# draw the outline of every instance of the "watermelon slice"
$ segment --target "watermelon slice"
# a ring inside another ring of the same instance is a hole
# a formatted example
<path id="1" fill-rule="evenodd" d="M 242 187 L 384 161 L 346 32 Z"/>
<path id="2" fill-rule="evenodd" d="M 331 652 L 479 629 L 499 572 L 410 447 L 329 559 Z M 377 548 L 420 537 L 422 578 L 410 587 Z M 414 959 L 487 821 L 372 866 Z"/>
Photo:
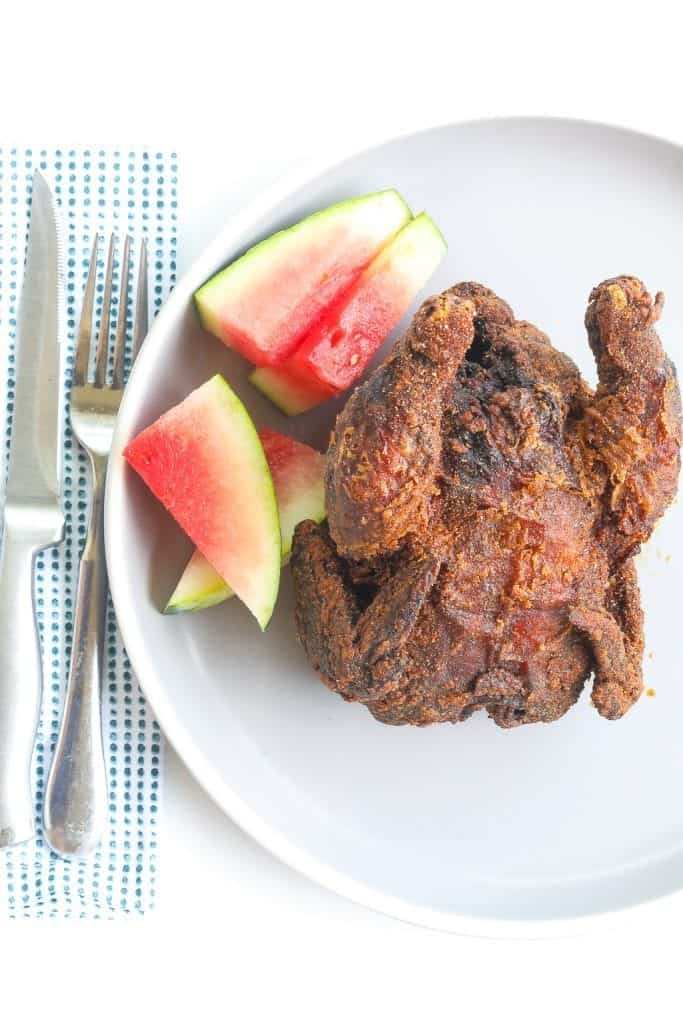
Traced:
<path id="1" fill-rule="evenodd" d="M 222 577 L 229 579 L 234 590 L 264 629 L 271 617 L 279 588 L 281 540 L 277 506 L 272 478 L 259 436 L 243 405 L 221 376 L 216 375 L 144 430 L 124 450 L 125 457 Z"/>
<path id="2" fill-rule="evenodd" d="M 324 456 L 308 446 L 276 432 L 263 429 L 260 436 L 270 468 L 278 504 L 282 537 L 282 566 L 288 562 L 296 524 L 307 518 L 321 523 L 325 517 L 324 494 Z M 196 549 L 164 611 L 169 614 L 184 611 L 200 610 L 217 604 L 233 596 L 233 591 L 200 552 Z"/>
<path id="3" fill-rule="evenodd" d="M 348 388 L 362 373 L 377 349 L 400 320 L 418 293 L 437 267 L 446 251 L 445 241 L 431 218 L 423 213 L 408 223 L 384 248 L 346 294 L 322 316 L 290 358 L 279 366 L 257 369 L 249 380 L 289 415 L 301 412 Z"/>
<path id="4" fill-rule="evenodd" d="M 325 309 L 347 290 L 380 250 L 410 219 L 411 213 L 401 196 L 393 189 L 338 203 L 309 217 L 259 243 L 203 285 L 195 294 L 195 301 L 202 325 L 227 345 L 235 349 L 257 366 L 271 365 L 287 357 Z"/>

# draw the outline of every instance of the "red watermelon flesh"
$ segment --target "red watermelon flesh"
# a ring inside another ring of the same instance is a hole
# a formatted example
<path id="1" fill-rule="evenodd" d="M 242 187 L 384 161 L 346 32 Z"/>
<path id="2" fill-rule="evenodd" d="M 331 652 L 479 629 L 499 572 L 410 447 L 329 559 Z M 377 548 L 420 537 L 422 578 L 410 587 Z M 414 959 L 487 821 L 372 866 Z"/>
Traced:
<path id="1" fill-rule="evenodd" d="M 195 302 L 204 327 L 257 366 L 272 365 L 287 357 L 325 310 L 350 287 L 379 251 L 409 220 L 410 212 L 400 195 L 392 189 L 339 203 L 317 213 L 261 242 L 207 282 L 195 294 Z"/>
<path id="2" fill-rule="evenodd" d="M 144 430 L 127 447 L 123 454 L 207 559 L 252 612 L 263 629 L 268 624 L 278 595 L 281 555 L 281 536 L 274 486 L 261 441 L 244 406 L 220 375 L 216 375 Z"/>
<path id="3" fill-rule="evenodd" d="M 281 365 L 256 371 L 249 380 L 290 415 L 310 409 L 332 395 L 347 389 L 362 373 L 376 351 L 405 313 L 417 294 L 437 267 L 446 250 L 445 242 L 431 218 L 423 214 L 414 219 L 384 248 L 349 291 L 323 315 L 291 357 Z"/>

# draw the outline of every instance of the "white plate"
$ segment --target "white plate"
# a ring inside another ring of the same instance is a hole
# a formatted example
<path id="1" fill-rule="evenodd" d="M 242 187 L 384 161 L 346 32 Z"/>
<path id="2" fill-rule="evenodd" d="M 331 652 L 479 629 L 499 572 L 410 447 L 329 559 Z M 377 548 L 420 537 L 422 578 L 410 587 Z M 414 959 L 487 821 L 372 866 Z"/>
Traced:
<path id="1" fill-rule="evenodd" d="M 323 447 L 333 410 L 288 421 L 246 384 L 244 363 L 198 328 L 191 304 L 192 289 L 254 241 L 336 199 L 389 186 L 398 186 L 416 211 L 426 206 L 446 234 L 450 254 L 429 287 L 433 292 L 461 279 L 481 280 L 510 301 L 519 316 L 538 322 L 592 381 L 595 374 L 581 321 L 590 287 L 606 277 L 631 272 L 668 295 L 661 331 L 669 354 L 683 366 L 683 150 L 667 143 L 616 129 L 574 122 L 526 119 L 456 125 L 403 138 L 347 160 L 306 183 L 274 193 L 232 222 L 187 273 L 161 312 L 139 359 L 121 411 L 109 478 L 106 527 L 111 588 L 121 629 L 136 671 L 168 738 L 218 804 L 272 852 L 323 884 L 367 905 L 411 921 L 463 932 L 494 934 L 566 931 L 580 918 L 618 910 L 667 894 L 683 884 L 683 770 L 680 608 L 683 589 L 683 516 L 680 503 L 670 510 L 639 562 L 647 628 L 646 683 L 658 691 L 617 724 L 600 719 L 586 697 L 558 723 L 500 731 L 482 714 L 459 726 L 441 725 L 422 730 L 381 726 L 360 706 L 344 704 L 317 680 L 295 639 L 288 573 L 273 622 L 264 637 L 237 600 L 211 611 L 168 618 L 158 614 L 190 550 L 181 532 L 123 463 L 120 452 L 126 440 L 216 371 L 222 371 L 244 397 L 256 420 Z"/>

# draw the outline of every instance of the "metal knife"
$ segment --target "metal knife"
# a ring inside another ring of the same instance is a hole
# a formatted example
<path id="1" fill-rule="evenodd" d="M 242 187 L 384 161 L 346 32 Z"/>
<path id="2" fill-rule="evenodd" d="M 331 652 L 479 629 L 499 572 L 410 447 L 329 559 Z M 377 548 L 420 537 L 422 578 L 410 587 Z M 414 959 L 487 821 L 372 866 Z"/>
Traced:
<path id="1" fill-rule="evenodd" d="M 4 496 L 2 545 L 0 552 L 0 848 L 30 839 L 34 833 L 34 805 L 30 777 L 30 767 L 38 720 L 42 685 L 41 657 L 33 595 L 34 562 L 37 552 L 62 540 L 64 523 L 60 499 L 60 332 L 63 321 L 63 283 L 56 204 L 46 180 L 37 170 L 34 175 L 26 265 L 19 309 L 16 345 L 14 410 L 7 482 Z"/>

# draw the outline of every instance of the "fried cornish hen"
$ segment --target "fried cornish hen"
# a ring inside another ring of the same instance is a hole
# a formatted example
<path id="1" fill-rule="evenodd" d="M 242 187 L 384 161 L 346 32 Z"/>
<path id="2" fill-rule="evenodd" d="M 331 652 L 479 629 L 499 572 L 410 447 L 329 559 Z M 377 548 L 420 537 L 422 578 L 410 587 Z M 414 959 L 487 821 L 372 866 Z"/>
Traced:
<path id="1" fill-rule="evenodd" d="M 680 465 L 681 413 L 677 377 L 654 329 L 664 298 L 651 299 L 640 280 L 624 276 L 603 282 L 591 294 L 585 320 L 600 379 L 594 394 L 574 366 L 533 324 L 516 320 L 509 306 L 481 284 L 462 283 L 425 302 L 391 355 L 351 397 L 337 420 L 327 458 L 326 485 L 328 525 L 299 524 L 292 555 L 298 633 L 309 658 L 328 686 L 348 700 L 363 701 L 378 720 L 389 724 L 459 722 L 481 707 L 501 727 L 556 720 L 572 706 L 593 673 L 592 702 L 603 717 L 617 720 L 637 701 L 642 689 L 643 621 L 633 557 L 675 495 Z"/>

